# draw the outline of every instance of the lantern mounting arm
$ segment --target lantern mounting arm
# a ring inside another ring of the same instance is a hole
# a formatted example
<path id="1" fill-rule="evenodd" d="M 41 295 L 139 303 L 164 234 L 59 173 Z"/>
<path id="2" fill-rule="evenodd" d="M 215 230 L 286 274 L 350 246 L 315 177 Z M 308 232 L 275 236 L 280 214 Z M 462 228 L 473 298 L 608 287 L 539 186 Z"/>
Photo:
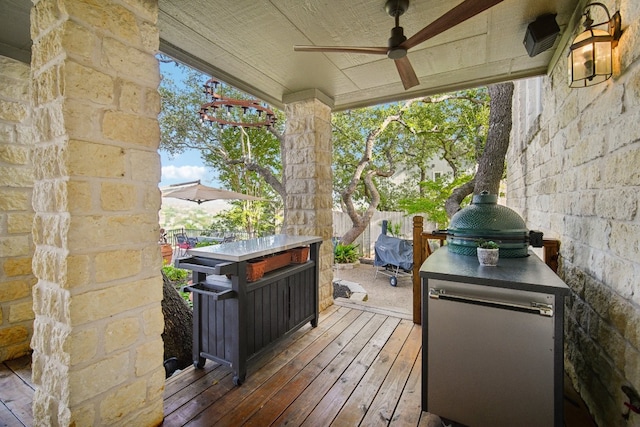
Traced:
<path id="1" fill-rule="evenodd" d="M 611 16 L 606 5 L 600 2 L 591 2 L 585 6 L 583 16 L 585 17 L 585 21 L 583 25 L 586 30 L 603 25 L 607 25 L 609 33 L 613 39 L 612 43 L 612 47 L 616 47 L 622 33 L 621 26 L 621 16 L 619 11 L 615 12 L 613 16 Z M 595 24 L 591 17 L 590 8 L 593 6 L 598 6 L 604 9 L 608 20 Z"/>

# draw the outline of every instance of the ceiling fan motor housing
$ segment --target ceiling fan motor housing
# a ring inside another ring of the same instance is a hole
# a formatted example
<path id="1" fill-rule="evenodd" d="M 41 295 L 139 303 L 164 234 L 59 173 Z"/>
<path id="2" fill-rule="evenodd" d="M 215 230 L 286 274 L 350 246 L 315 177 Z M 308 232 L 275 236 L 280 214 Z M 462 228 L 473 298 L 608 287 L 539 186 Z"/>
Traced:
<path id="1" fill-rule="evenodd" d="M 399 16 L 403 14 L 408 9 L 409 5 L 409 0 L 388 0 L 385 4 L 385 9 L 387 13 L 393 17 Z"/>
<path id="2" fill-rule="evenodd" d="M 398 26 L 391 29 L 391 36 L 388 41 L 389 50 L 387 53 L 388 58 L 393 59 L 399 59 L 407 55 L 407 49 L 399 47 L 407 39 L 404 35 L 403 28 Z"/>

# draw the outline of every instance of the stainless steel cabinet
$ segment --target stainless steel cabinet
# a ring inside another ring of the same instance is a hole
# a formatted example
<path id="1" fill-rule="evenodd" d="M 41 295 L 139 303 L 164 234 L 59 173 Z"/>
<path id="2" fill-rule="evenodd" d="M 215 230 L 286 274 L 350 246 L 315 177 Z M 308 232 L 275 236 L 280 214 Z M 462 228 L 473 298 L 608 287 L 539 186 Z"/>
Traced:
<path id="1" fill-rule="evenodd" d="M 563 374 L 562 341 L 564 295 L 568 294 L 568 287 L 542 262 L 533 255 L 526 258 L 502 260 L 498 267 L 481 267 L 475 258 L 449 253 L 443 248 L 427 259 L 421 270 L 423 305 L 423 409 L 449 420 L 475 427 L 492 426 L 562 426 L 562 388 Z"/>

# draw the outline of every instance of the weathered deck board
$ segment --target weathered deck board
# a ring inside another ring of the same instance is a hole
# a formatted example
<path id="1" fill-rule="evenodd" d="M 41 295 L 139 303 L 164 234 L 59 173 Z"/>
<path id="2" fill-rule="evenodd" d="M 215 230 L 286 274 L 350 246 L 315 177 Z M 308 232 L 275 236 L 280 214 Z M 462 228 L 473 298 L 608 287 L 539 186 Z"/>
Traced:
<path id="1" fill-rule="evenodd" d="M 233 386 L 231 368 L 208 361 L 203 369 L 188 368 L 166 381 L 164 426 L 224 426 L 249 425 L 326 426 L 388 425 L 395 427 L 427 427 L 431 415 L 421 411 L 421 326 L 384 309 L 338 303 L 322 312 L 318 328 L 305 326 L 262 353 L 249 363 L 247 380 L 240 387 Z M 0 426 L 34 426 L 31 410 L 34 388 L 31 382 L 31 358 L 24 358 L 0 363 Z M 583 403 L 566 378 L 565 383 L 565 427 L 594 426 Z"/>
<path id="2" fill-rule="evenodd" d="M 177 391 L 172 390 L 184 380 L 168 381 L 164 426 L 238 426 L 312 426 L 327 425 L 341 426 L 374 425 L 386 425 L 396 427 L 427 426 L 432 415 L 421 411 L 421 327 L 395 311 L 338 301 L 329 311 L 325 311 L 317 328 L 303 328 L 294 336 L 282 341 L 267 354 L 250 363 L 246 382 L 239 387 L 234 387 L 228 374 L 204 391 L 202 380 L 194 379 L 198 386 L 194 388 L 183 387 L 181 402 L 188 398 L 189 392 L 193 393 L 190 401 L 177 409 L 171 398 Z M 566 427 L 577 426 L 582 424 L 566 419 Z M 224 366 L 210 370 L 231 371 Z"/>
<path id="3" fill-rule="evenodd" d="M 388 425 L 395 413 L 396 407 L 410 374 L 422 346 L 422 341 L 421 328 L 414 327 L 408 336 L 383 383 L 380 387 L 376 396 L 363 419 L 362 424 L 367 426 L 384 425 Z"/>
<path id="4" fill-rule="evenodd" d="M 422 414 L 421 409 L 421 368 L 420 363 L 422 355 L 422 349 L 421 349 L 411 370 L 411 372 L 403 390 L 393 417 L 390 422 L 390 426 L 397 427 L 413 427 L 419 425 L 420 419 Z"/>
<path id="5" fill-rule="evenodd" d="M 0 425 L 13 426 L 33 426 L 32 405 L 34 390 L 31 380 L 31 356 L 25 356 L 20 358 L 0 364 Z"/>
<path id="6" fill-rule="evenodd" d="M 9 408 L 2 402 L 0 402 L 0 426 L 24 426 L 25 424 L 13 414 Z"/>
<path id="7" fill-rule="evenodd" d="M 31 357 L 29 356 L 24 356 L 22 357 L 4 362 L 8 368 L 12 371 L 27 385 L 32 389 L 34 389 L 34 386 L 32 382 Z"/>
<path id="8" fill-rule="evenodd" d="M 308 347 L 294 359 L 275 373 L 258 389 L 248 398 L 243 400 L 235 409 L 216 421 L 216 425 L 225 426 L 237 426 L 245 422 L 257 411 L 268 403 L 273 407 L 274 403 L 280 405 L 288 399 L 279 391 L 285 386 L 300 391 L 307 383 L 307 379 L 315 375 L 341 350 L 342 346 L 338 337 L 349 340 L 364 326 L 372 314 L 365 315 L 352 310 L 345 317 Z"/>
<path id="9" fill-rule="evenodd" d="M 381 349 L 393 332 L 398 324 L 400 319 L 394 318 L 386 318 L 375 337 L 372 338 L 367 345 L 352 362 L 348 369 L 343 372 L 340 377 L 324 395 L 317 396 L 320 400 L 309 414 L 303 424 L 307 426 L 315 426 L 319 425 L 324 421 L 335 417 L 367 371 L 371 364 L 378 355 Z"/>
<path id="10" fill-rule="evenodd" d="M 311 344 L 319 338 L 328 333 L 336 323 L 342 321 L 347 316 L 346 324 L 355 319 L 356 315 L 349 310 L 337 308 L 327 316 L 321 316 L 321 322 L 317 328 L 304 328 L 298 331 L 302 335 L 296 340 L 297 333 L 279 343 L 280 353 L 268 360 L 264 357 L 249 364 L 247 380 L 241 387 L 232 387 L 226 395 L 213 405 L 209 397 L 196 394 L 193 398 L 177 411 L 170 413 L 165 412 L 165 425 L 181 425 L 179 420 L 187 419 L 187 421 L 194 419 L 194 424 L 201 420 L 203 425 L 214 422 L 225 415 L 231 408 L 241 403 L 256 390 L 276 372 L 284 366 L 294 364 L 296 357 Z M 316 352 L 320 352 L 325 344 L 321 343 L 314 348 Z M 231 382 L 231 378 L 227 377 L 220 383 L 225 383 L 224 388 Z M 168 386 L 164 396 L 173 392 Z M 189 368 L 183 375 L 195 369 Z M 297 347 L 290 347 L 295 343 Z"/>
<path id="11" fill-rule="evenodd" d="M 370 405 L 388 374 L 397 355 L 400 351 L 411 331 L 415 326 L 411 321 L 404 319 L 398 324 L 394 332 L 369 368 L 366 373 L 337 416 L 333 421 L 333 425 L 340 426 L 345 426 L 358 425 L 366 414 Z"/>
<path id="12" fill-rule="evenodd" d="M 282 396 L 281 402 L 277 405 L 272 405 L 273 399 L 249 420 L 248 425 L 261 425 L 274 422 L 278 425 L 300 425 L 319 400 L 331 387 L 372 338 L 384 321 L 384 316 L 367 315 L 363 326 L 349 343 L 345 343 L 342 336 L 337 346 L 344 346 L 329 362 L 326 366 L 322 367 L 315 361 L 301 373 L 288 385 L 279 392 Z"/>

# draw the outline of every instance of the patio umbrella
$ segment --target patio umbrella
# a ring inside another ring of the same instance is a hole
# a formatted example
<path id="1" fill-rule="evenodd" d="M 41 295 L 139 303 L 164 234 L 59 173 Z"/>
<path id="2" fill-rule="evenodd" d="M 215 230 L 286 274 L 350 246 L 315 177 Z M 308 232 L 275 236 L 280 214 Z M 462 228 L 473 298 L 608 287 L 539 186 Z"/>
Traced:
<path id="1" fill-rule="evenodd" d="M 199 180 L 182 184 L 175 184 L 162 189 L 162 197 L 176 198 L 195 202 L 199 204 L 209 201 L 226 199 L 227 200 L 263 200 L 261 198 L 232 191 L 211 187 L 201 184 Z"/>

